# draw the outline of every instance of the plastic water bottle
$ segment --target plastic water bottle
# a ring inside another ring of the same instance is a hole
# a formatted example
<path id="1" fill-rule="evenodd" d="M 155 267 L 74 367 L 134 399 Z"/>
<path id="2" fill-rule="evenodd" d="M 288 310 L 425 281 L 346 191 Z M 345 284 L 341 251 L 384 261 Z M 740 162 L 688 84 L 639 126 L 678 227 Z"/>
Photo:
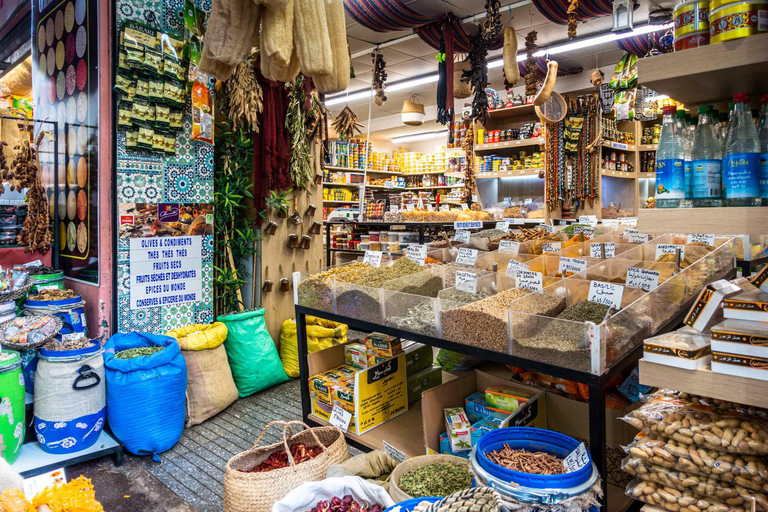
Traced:
<path id="1" fill-rule="evenodd" d="M 663 111 L 663 117 L 662 128 L 658 148 L 656 152 L 656 206 L 660 208 L 672 208 L 680 206 L 681 200 L 685 200 L 684 179 L 684 152 L 682 140 L 682 135 L 678 133 L 675 115 L 676 111 L 676 106 L 664 106 Z"/>
<path id="2" fill-rule="evenodd" d="M 763 206 L 768 206 L 768 95 L 762 95 L 761 98 L 760 125 L 758 134 L 759 138 L 760 146 L 759 174 L 760 186 L 760 190 Z"/>
<path id="3" fill-rule="evenodd" d="M 722 156 L 717 137 L 715 126 L 712 117 L 712 105 L 698 106 L 699 116 L 692 151 L 693 195 L 693 206 L 699 207 L 706 206 L 722 206 L 721 193 L 721 174 Z"/>
<path id="4" fill-rule="evenodd" d="M 759 168 L 760 146 L 757 133 L 750 110 L 751 94 L 736 94 L 734 98 L 734 110 L 727 137 L 725 153 L 722 165 L 723 183 L 726 206 L 760 206 L 761 200 L 759 177 Z"/>
<path id="5" fill-rule="evenodd" d="M 676 112 L 676 129 L 681 139 L 684 155 L 684 183 L 683 187 L 684 191 L 684 197 L 679 206 L 684 207 L 688 207 L 692 206 L 692 185 L 691 146 L 689 138 L 689 123 L 685 111 L 679 108 Z"/>

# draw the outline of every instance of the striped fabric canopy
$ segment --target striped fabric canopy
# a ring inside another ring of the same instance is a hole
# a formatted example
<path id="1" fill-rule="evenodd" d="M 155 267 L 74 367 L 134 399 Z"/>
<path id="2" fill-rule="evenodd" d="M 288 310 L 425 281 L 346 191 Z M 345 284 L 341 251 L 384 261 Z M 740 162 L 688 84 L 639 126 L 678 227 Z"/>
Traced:
<path id="1" fill-rule="evenodd" d="M 554 23 L 565 25 L 568 21 L 568 17 L 567 10 L 570 4 L 569 0 L 533 0 L 533 4 L 541 14 Z M 611 15 L 612 11 L 612 0 L 579 0 L 577 10 L 577 19 L 582 22 L 591 20 L 600 17 Z"/>
<path id="2" fill-rule="evenodd" d="M 644 57 L 655 44 L 657 48 L 660 48 L 659 39 L 664 35 L 665 31 L 663 29 L 655 32 L 625 38 L 615 41 L 618 48 L 624 51 L 635 55 L 639 57 Z"/>
<path id="3" fill-rule="evenodd" d="M 378 32 L 396 31 L 416 28 L 440 20 L 443 16 L 433 17 L 424 16 L 414 11 L 405 5 L 399 0 L 344 0 L 345 12 L 357 22 L 369 29 Z"/>

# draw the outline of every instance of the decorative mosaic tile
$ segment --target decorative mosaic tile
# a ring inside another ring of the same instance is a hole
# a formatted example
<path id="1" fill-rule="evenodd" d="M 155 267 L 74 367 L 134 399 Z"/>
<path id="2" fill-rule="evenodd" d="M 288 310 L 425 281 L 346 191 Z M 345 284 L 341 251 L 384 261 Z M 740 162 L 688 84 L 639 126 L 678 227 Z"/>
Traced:
<path id="1" fill-rule="evenodd" d="M 148 151 L 140 149 L 127 149 L 125 141 L 125 130 L 119 128 L 117 136 L 117 159 L 119 163 L 122 160 L 143 161 L 152 163 L 156 163 L 162 159 L 158 154 Z M 118 169 L 120 168 L 118 164 Z"/>
<path id="2" fill-rule="evenodd" d="M 197 0 L 196 3 L 197 7 L 208 13 L 210 12 L 212 4 L 211 0 Z"/>
<path id="3" fill-rule="evenodd" d="M 187 304 L 179 304 L 171 306 L 163 306 L 162 311 L 163 331 L 166 331 L 191 324 L 194 320 L 194 303 Z"/>
<path id="4" fill-rule="evenodd" d="M 117 282 L 118 296 L 128 296 L 130 293 L 130 265 L 128 261 L 118 261 L 117 278 Z"/>
<path id="5" fill-rule="evenodd" d="M 212 263 L 213 259 L 214 243 L 214 235 L 204 235 L 202 241 L 202 261 L 205 263 Z"/>
<path id="6" fill-rule="evenodd" d="M 213 263 L 203 263 L 202 267 L 203 281 L 203 297 L 207 298 L 213 296 Z"/>
<path id="7" fill-rule="evenodd" d="M 191 138 L 191 121 L 185 118 L 183 122 L 184 125 L 182 130 L 177 133 L 175 150 L 176 148 L 176 152 L 174 158 L 170 159 L 169 162 L 184 164 L 192 164 L 195 156 L 193 144 Z"/>
<path id="8" fill-rule="evenodd" d="M 205 324 L 213 322 L 213 306 L 209 304 L 201 303 L 196 303 L 194 306 L 194 323 Z"/>
<path id="9" fill-rule="evenodd" d="M 195 158 L 196 162 L 197 178 L 201 180 L 213 180 L 214 176 L 214 162 L 213 164 L 214 149 L 211 144 L 200 142 L 195 142 Z"/>
<path id="10" fill-rule="evenodd" d="M 194 179 L 194 168 L 192 165 L 167 163 L 164 169 L 163 177 L 165 185 L 164 189 L 163 202 L 172 202 L 189 203 L 194 202 L 194 198 L 196 194 Z"/>
<path id="11" fill-rule="evenodd" d="M 130 247 L 130 243 L 129 239 L 118 238 L 118 252 L 119 250 L 118 257 L 119 259 L 124 256 L 127 262 L 128 254 Z"/>
<path id="12" fill-rule="evenodd" d="M 163 326 L 162 313 L 162 308 L 158 306 L 154 307 L 130 310 L 130 299 L 127 297 L 118 297 L 118 308 L 119 314 L 118 318 L 119 324 L 117 329 L 121 332 L 142 332 L 159 334 Z"/>
<path id="13" fill-rule="evenodd" d="M 184 0 L 163 0 L 163 30 L 168 31 L 183 32 L 184 26 Z"/>
<path id="14" fill-rule="evenodd" d="M 117 195 L 119 203 L 130 203 L 134 202 L 151 203 L 161 202 L 163 194 L 163 177 L 161 174 L 152 172 L 136 172 L 124 173 L 120 172 L 117 178 Z"/>

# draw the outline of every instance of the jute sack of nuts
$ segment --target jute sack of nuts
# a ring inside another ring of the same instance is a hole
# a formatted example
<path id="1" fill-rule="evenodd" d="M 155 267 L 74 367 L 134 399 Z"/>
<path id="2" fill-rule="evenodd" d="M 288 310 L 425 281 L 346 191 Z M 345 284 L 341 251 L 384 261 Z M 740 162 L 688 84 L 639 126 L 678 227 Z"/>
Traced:
<path id="1" fill-rule="evenodd" d="M 223 496 L 223 507 L 225 512 L 266 512 L 271 511 L 273 504 L 283 498 L 289 491 L 306 482 L 326 479 L 326 471 L 331 465 L 340 463 L 350 458 L 344 434 L 334 426 L 311 428 L 299 421 L 276 421 L 268 424 L 261 433 L 250 450 L 237 454 L 229 460 L 226 469 Z M 284 450 L 289 456 L 289 466 L 264 472 L 249 472 L 278 450 Z M 296 464 L 290 455 L 290 447 L 296 443 L 304 443 L 307 447 L 318 446 L 323 448 L 323 452 L 311 459 Z M 267 430 L 274 425 L 283 425 L 282 442 L 266 446 L 258 446 Z M 303 426 L 304 430 L 296 434 L 292 432 L 292 425 Z"/>

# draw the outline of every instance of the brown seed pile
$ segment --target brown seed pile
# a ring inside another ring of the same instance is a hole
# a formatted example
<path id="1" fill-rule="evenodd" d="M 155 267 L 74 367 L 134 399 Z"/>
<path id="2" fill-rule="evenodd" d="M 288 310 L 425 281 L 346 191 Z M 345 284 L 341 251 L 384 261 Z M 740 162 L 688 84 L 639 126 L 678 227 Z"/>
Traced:
<path id="1" fill-rule="evenodd" d="M 332 286 L 334 277 L 341 273 L 368 268 L 372 268 L 370 265 L 359 262 L 355 262 L 342 267 L 332 268 L 326 271 L 317 273 L 310 276 L 305 279 L 299 284 L 298 291 L 298 297 L 300 305 L 308 307 L 313 307 L 325 311 L 332 311 L 333 301 L 333 297 Z"/>
<path id="2" fill-rule="evenodd" d="M 517 450 L 511 448 L 505 442 L 503 450 L 495 450 L 485 454 L 488 459 L 492 462 L 510 470 L 532 474 L 549 475 L 554 475 L 563 474 L 565 471 L 562 459 L 554 455 L 544 452 L 530 452 L 523 449 Z"/>
<path id="3" fill-rule="evenodd" d="M 370 267 L 343 273 L 335 277 L 337 282 L 347 283 L 374 288 L 381 288 L 384 282 L 391 280 L 400 278 L 404 276 L 424 271 L 424 268 L 411 260 L 407 258 L 400 258 L 388 267 Z"/>

